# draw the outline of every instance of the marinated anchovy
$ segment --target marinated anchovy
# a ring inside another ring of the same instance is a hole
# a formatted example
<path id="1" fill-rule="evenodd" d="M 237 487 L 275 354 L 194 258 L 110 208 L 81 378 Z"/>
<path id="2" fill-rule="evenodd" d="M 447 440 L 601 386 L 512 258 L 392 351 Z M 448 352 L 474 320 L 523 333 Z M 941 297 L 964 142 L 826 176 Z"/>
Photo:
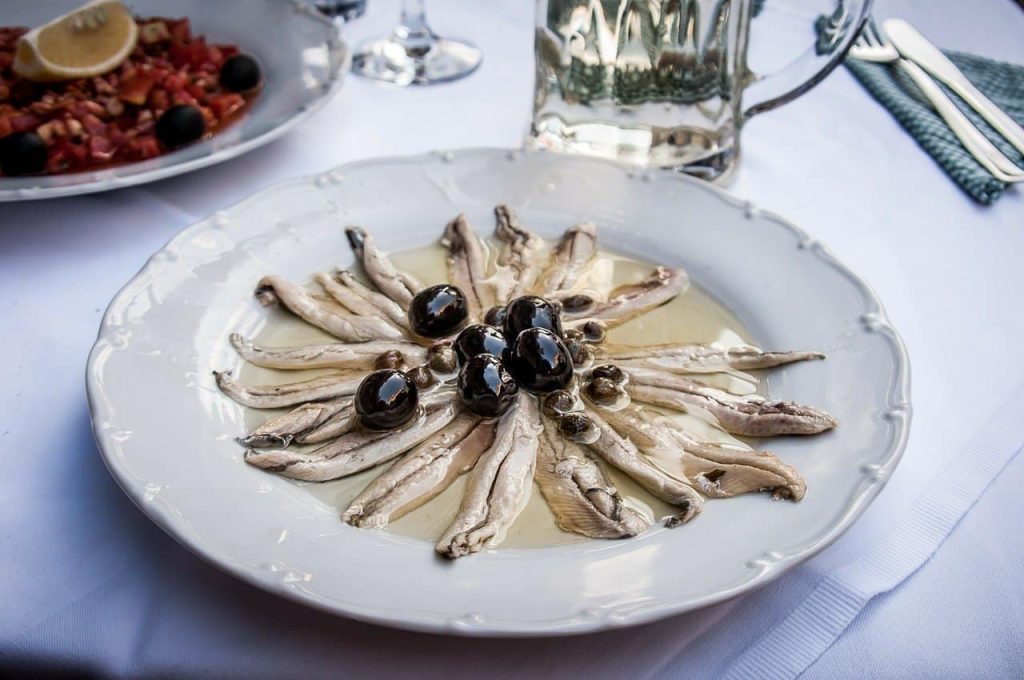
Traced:
<path id="1" fill-rule="evenodd" d="M 280 416 L 271 419 L 245 436 L 235 439 L 240 444 L 248 448 L 285 447 L 295 440 L 301 439 L 302 435 L 318 428 L 347 408 L 351 411 L 351 399 L 346 397 L 326 401 L 305 403 Z"/>
<path id="2" fill-rule="evenodd" d="M 604 415 L 615 429 L 626 436 L 644 453 L 670 472 L 685 479 L 705 495 L 720 498 L 761 491 L 768 491 L 781 498 L 802 499 L 807 487 L 798 472 L 769 452 L 752 450 L 739 444 L 731 445 L 700 442 L 667 418 L 651 410 L 632 406 L 616 412 L 608 412 Z"/>
<path id="3" fill-rule="evenodd" d="M 732 370 L 745 370 L 768 369 L 803 361 L 824 359 L 826 355 L 816 352 L 795 351 L 787 352 L 771 352 L 749 345 L 741 345 L 727 348 L 714 344 L 704 345 L 662 345 L 648 346 L 604 345 L 599 347 L 600 354 L 624 365 L 674 372 L 693 373 L 728 372 Z"/>
<path id="4" fill-rule="evenodd" d="M 693 519 L 702 509 L 704 501 L 700 494 L 685 482 L 672 476 L 656 465 L 647 457 L 642 454 L 631 440 L 623 437 L 592 409 L 587 409 L 586 414 L 600 431 L 600 437 L 590 447 L 607 462 L 622 471 L 655 496 L 668 503 L 682 509 L 679 514 L 668 520 L 667 525 L 677 526 Z"/>
<path id="5" fill-rule="evenodd" d="M 358 424 L 358 415 L 355 411 L 353 400 L 350 397 L 344 407 L 336 412 L 313 428 L 295 436 L 294 441 L 300 444 L 316 444 L 326 442 L 339 437 L 351 431 Z"/>
<path id="6" fill-rule="evenodd" d="M 347 342 L 358 342 L 391 338 L 400 338 L 404 335 L 391 324 L 379 318 L 339 314 L 324 305 L 303 288 L 276 276 L 266 276 L 260 282 L 256 291 L 257 297 L 264 306 L 278 301 L 294 314 L 305 321 Z"/>
<path id="7" fill-rule="evenodd" d="M 390 460 L 420 443 L 449 423 L 455 416 L 456 408 L 454 403 L 421 416 L 413 424 L 396 431 L 378 431 L 361 428 L 355 429 L 311 452 L 299 452 L 288 449 L 272 450 L 248 450 L 245 455 L 246 462 L 257 467 L 278 473 L 286 477 L 310 481 L 326 481 L 347 476 Z"/>
<path id="8" fill-rule="evenodd" d="M 495 236 L 503 244 L 498 256 L 497 262 L 499 270 L 495 280 L 497 301 L 501 304 L 532 290 L 543 265 L 542 256 L 546 244 L 543 239 L 521 225 L 513 210 L 506 205 L 502 204 L 495 207 L 496 223 Z"/>
<path id="9" fill-rule="evenodd" d="M 534 396 L 520 395 L 518 402 L 498 423 L 493 444 L 479 459 L 470 476 L 468 487 L 458 514 L 436 546 L 438 552 L 452 559 L 464 556 L 501 542 L 507 530 L 525 506 L 531 492 L 539 436 L 541 431 L 540 415 Z"/>
<path id="10" fill-rule="evenodd" d="M 582 310 L 578 312 L 566 311 L 566 319 L 570 321 L 587 320 L 596 320 L 604 322 L 608 326 L 619 325 L 635 317 L 646 313 L 666 303 L 685 291 L 689 284 L 689 279 L 684 270 L 658 266 L 651 275 L 639 282 L 618 287 L 611 292 L 607 301 L 598 303 L 592 308 Z"/>
<path id="11" fill-rule="evenodd" d="M 373 369 L 377 358 L 382 354 L 389 351 L 400 351 L 408 364 L 418 364 L 425 361 L 427 354 L 426 349 L 416 343 L 391 341 L 372 341 L 350 344 L 336 343 L 276 348 L 261 347 L 239 334 L 235 333 L 230 336 L 231 343 L 242 358 L 254 365 L 267 368 L 294 370 L 317 368 L 348 368 Z"/>
<path id="12" fill-rule="evenodd" d="M 262 409 L 291 407 L 305 402 L 318 401 L 354 394 L 362 377 L 340 376 L 326 376 L 300 382 L 277 385 L 267 385 L 245 386 L 234 380 L 229 373 L 214 371 L 215 380 L 221 391 L 238 403 L 249 407 Z"/>
<path id="13" fill-rule="evenodd" d="M 372 236 L 358 226 L 350 226 L 345 229 L 350 246 L 366 274 L 379 290 L 407 310 L 413 296 L 423 288 L 422 284 L 411 275 L 397 269 L 388 256 L 378 249 Z"/>
<path id="14" fill-rule="evenodd" d="M 446 248 L 449 276 L 454 285 L 461 289 L 467 299 L 470 318 L 482 319 L 484 311 L 495 305 L 496 299 L 493 284 L 487 277 L 487 254 L 484 246 L 472 229 L 464 215 L 460 214 L 449 222 L 441 239 L 441 245 Z"/>
<path id="15" fill-rule="evenodd" d="M 565 531 L 574 532 L 593 538 L 623 538 L 638 535 L 650 526 L 649 520 L 626 505 L 614 487 L 610 485 L 596 462 L 589 457 L 580 446 L 562 437 L 550 419 L 545 419 L 544 431 L 539 443 L 535 479 L 555 517 L 558 526 Z"/>
<path id="16" fill-rule="evenodd" d="M 390 328 L 388 337 L 396 339 L 406 337 L 403 328 L 383 313 L 380 309 L 328 274 L 320 271 L 313 278 L 334 301 L 359 317 L 369 319 L 378 319 L 382 322 L 382 328 Z"/>
<path id="17" fill-rule="evenodd" d="M 538 287 L 542 294 L 550 295 L 559 291 L 573 289 L 596 258 L 597 250 L 597 237 L 595 225 L 589 222 L 576 225 L 565 232 L 555 247 L 550 265 L 539 280 Z"/>
<path id="18" fill-rule="evenodd" d="M 695 410 L 698 414 L 702 411 L 710 414 L 725 431 L 735 434 L 756 437 L 779 435 L 813 435 L 833 428 L 838 424 L 834 417 L 821 410 L 787 401 L 770 401 L 758 395 L 738 396 L 675 374 L 632 367 L 624 367 L 631 378 L 625 389 L 634 401 L 685 411 Z"/>
<path id="19" fill-rule="evenodd" d="M 373 290 L 361 282 L 350 272 L 344 269 L 340 269 L 335 272 L 335 277 L 339 283 L 346 287 L 355 295 L 361 298 L 374 307 L 382 314 L 400 328 L 409 329 L 408 317 L 405 309 L 385 294 Z"/>
<path id="20" fill-rule="evenodd" d="M 355 526 L 367 528 L 380 528 L 425 503 L 446 489 L 457 477 L 471 469 L 494 438 L 494 421 L 485 422 L 468 412 L 463 412 L 444 428 L 409 452 L 398 462 L 370 483 L 352 502 L 342 515 L 344 521 Z"/>

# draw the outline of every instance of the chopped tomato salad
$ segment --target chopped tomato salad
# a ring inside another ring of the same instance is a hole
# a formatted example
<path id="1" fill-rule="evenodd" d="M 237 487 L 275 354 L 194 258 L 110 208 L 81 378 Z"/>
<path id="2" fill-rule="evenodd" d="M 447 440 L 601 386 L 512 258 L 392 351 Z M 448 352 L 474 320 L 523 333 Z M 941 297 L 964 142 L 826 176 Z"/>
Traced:
<path id="1" fill-rule="evenodd" d="M 16 75 L 12 69 L 18 40 L 28 29 L 17 27 L 0 27 L 0 174 L 52 174 L 82 171 L 152 158 L 199 137 L 162 134 L 174 121 L 157 124 L 169 108 L 182 119 L 180 106 L 195 107 L 189 129 L 207 137 L 239 116 L 258 91 L 258 87 L 249 87 L 259 72 L 254 59 L 240 54 L 237 45 L 207 43 L 205 36 L 193 36 L 188 19 L 151 18 L 138 20 L 138 42 L 128 58 L 113 71 L 100 76 L 56 83 L 31 82 Z M 222 76 L 222 69 L 233 57 L 249 69 L 244 92 Z M 34 147 L 38 152 L 38 162 L 22 162 L 16 155 Z"/>

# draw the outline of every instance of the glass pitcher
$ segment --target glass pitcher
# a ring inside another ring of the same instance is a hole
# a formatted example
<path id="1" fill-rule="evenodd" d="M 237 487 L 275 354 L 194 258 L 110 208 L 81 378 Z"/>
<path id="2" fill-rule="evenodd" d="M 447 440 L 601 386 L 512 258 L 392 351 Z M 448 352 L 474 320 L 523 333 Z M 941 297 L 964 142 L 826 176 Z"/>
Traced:
<path id="1" fill-rule="evenodd" d="M 528 146 L 603 156 L 646 165 L 675 168 L 712 180 L 724 179 L 735 167 L 739 151 L 739 131 L 747 118 L 793 99 L 821 80 L 842 58 L 867 16 L 871 0 L 840 0 L 835 12 L 816 23 L 817 43 L 795 61 L 770 76 L 755 75 L 747 67 L 748 41 L 756 0 L 537 0 L 535 103 Z"/>

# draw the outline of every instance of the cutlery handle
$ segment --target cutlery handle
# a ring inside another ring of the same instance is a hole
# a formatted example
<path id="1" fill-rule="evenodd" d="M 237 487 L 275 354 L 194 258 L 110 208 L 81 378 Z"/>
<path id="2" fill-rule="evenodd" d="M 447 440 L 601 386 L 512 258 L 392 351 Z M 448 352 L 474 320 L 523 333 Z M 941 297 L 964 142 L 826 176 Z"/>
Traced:
<path id="1" fill-rule="evenodd" d="M 1024 129 L 966 79 L 949 79 L 938 77 L 944 82 L 982 116 L 987 122 L 1019 151 L 1024 154 Z"/>
<path id="2" fill-rule="evenodd" d="M 935 78 L 944 83 L 981 115 L 987 122 L 1019 151 L 1024 154 L 1024 129 L 971 83 L 957 67 L 937 48 L 907 22 L 900 19 L 887 19 L 884 24 L 886 33 L 902 56 L 915 62 Z"/>
<path id="3" fill-rule="evenodd" d="M 996 178 L 1009 183 L 1024 181 L 1024 170 L 1016 166 L 978 130 L 922 68 L 907 59 L 900 59 L 897 64 L 915 83 L 972 156 Z"/>

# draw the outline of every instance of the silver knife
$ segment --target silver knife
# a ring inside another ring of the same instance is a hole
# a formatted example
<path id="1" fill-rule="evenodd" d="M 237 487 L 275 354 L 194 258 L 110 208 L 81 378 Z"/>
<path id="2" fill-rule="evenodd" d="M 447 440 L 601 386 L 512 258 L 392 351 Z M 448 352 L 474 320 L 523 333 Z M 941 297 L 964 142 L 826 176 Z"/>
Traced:
<path id="1" fill-rule="evenodd" d="M 1019 151 L 1024 154 L 1024 129 L 973 85 L 946 56 L 906 21 L 899 19 L 887 19 L 883 24 L 886 34 L 903 57 L 915 62 L 935 78 L 949 87 L 975 110 Z"/>

